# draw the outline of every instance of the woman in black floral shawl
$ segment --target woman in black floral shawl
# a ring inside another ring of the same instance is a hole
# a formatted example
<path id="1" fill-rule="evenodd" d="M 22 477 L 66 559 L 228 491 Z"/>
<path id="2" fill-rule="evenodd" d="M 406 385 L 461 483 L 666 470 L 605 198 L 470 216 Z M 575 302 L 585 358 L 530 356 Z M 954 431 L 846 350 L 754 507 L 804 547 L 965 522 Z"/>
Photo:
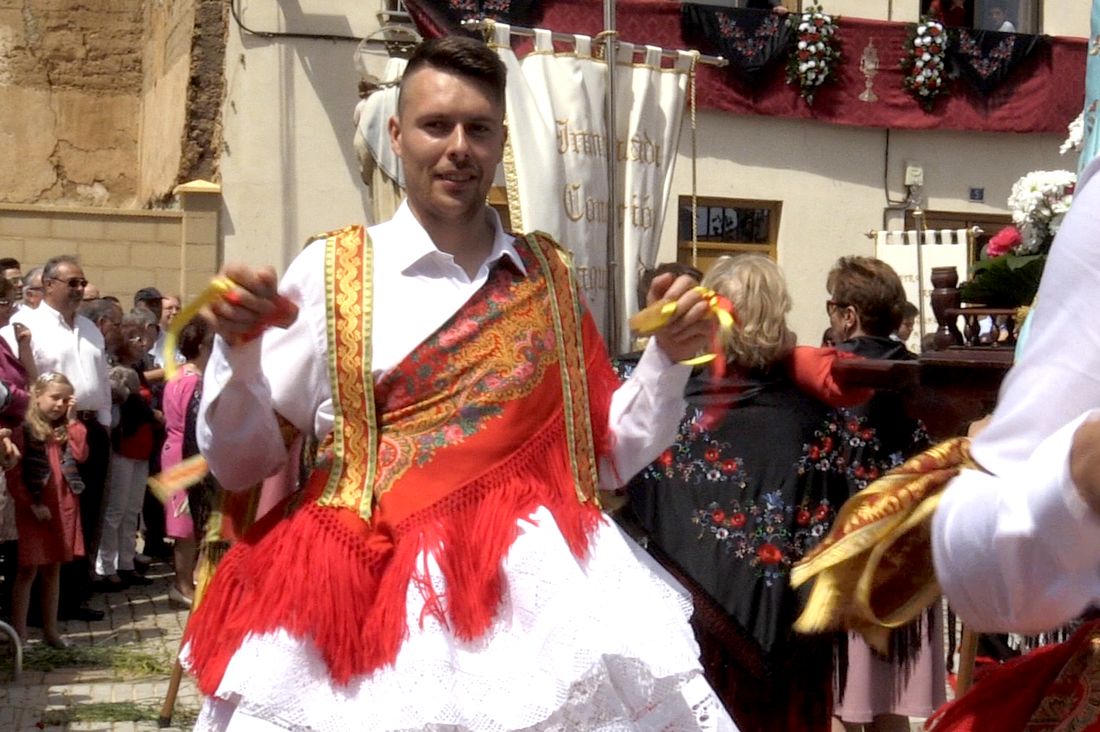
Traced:
<path id="1" fill-rule="evenodd" d="M 693 625 L 700 643 L 706 675 L 743 732 L 830 729 L 833 638 L 797 636 L 790 629 L 801 608 L 801 596 L 788 586 L 789 568 L 825 535 L 849 490 L 846 481 L 822 461 L 819 437 L 829 422 L 829 409 L 794 387 L 785 364 L 796 342 L 785 321 L 792 304 L 778 266 L 765 257 L 753 255 L 719 259 L 703 282 L 733 302 L 739 322 L 726 345 L 728 361 L 725 375 L 719 378 L 709 371 L 693 376 L 687 388 L 688 409 L 675 444 L 632 482 L 623 522 L 636 521 L 648 538 L 648 549 L 692 591 L 695 607 Z"/>
<path id="2" fill-rule="evenodd" d="M 925 717 L 945 701 L 945 666 L 941 610 L 937 602 L 922 621 L 893 632 L 889 659 L 880 657 L 858 636 L 849 636 L 839 681 L 840 688 L 835 711 L 847 729 L 880 732 L 909 729 L 909 717 Z M 889 338 L 901 322 L 906 299 L 902 283 L 893 269 L 879 259 L 850 256 L 839 259 L 828 275 L 826 286 L 830 296 L 826 308 L 837 349 L 873 359 L 908 360 L 915 358 L 902 343 Z M 922 423 L 907 415 L 898 393 L 879 392 L 867 403 L 856 408 L 838 410 L 819 442 L 828 441 L 829 449 L 821 450 L 821 460 L 848 479 L 852 495 L 930 444 Z"/>

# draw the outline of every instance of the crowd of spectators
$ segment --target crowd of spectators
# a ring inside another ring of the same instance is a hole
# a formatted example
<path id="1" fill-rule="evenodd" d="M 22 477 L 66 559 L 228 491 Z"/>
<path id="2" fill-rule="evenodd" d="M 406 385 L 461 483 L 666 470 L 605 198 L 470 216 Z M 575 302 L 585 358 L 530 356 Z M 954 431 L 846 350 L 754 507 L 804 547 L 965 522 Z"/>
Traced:
<path id="1" fill-rule="evenodd" d="M 155 557 L 171 557 L 172 549 L 165 540 L 165 508 L 146 490 L 147 477 L 159 471 L 166 430 L 162 401 L 165 390 L 164 336 L 180 307 L 180 298 L 147 286 L 139 290 L 127 304 L 88 281 L 77 258 L 63 254 L 25 272 L 14 258 L 0 258 L 0 460 L 4 469 L 0 481 L 0 613 L 27 640 L 29 625 L 40 625 L 45 643 L 59 647 L 67 645 L 56 624 L 59 619 L 97 620 L 104 614 L 87 605 L 93 592 L 109 592 L 150 582 L 144 572 Z M 189 606 L 193 587 L 193 533 L 174 532 L 173 538 L 189 547 L 188 557 L 171 599 Z M 180 364 L 195 360 L 195 353 L 168 355 Z M 186 500 L 168 511 L 187 512 Z M 168 434 L 183 430 L 180 424 L 168 424 Z"/>

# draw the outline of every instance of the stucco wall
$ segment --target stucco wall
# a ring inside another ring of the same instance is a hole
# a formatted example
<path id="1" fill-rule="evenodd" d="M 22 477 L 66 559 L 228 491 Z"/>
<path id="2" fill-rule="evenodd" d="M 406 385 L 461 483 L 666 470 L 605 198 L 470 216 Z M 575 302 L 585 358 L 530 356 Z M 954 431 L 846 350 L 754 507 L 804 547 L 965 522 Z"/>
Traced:
<path id="1" fill-rule="evenodd" d="M 140 39 L 142 32 L 142 3 L 138 0 L 85 0 L 77 4 L 63 0 L 3 0 L 0 4 L 0 202 L 57 202 L 123 206 L 131 204 L 136 197 L 137 144 L 141 81 Z"/>
<path id="2" fill-rule="evenodd" d="M 1075 168 L 1076 158 L 1059 156 L 1059 136 L 991 134 L 941 131 L 893 131 L 835 126 L 806 121 L 700 113 L 699 118 L 698 195 L 783 201 L 777 255 L 790 283 L 794 305 L 790 321 L 803 343 L 814 343 L 828 324 L 823 311 L 825 275 L 835 260 L 845 254 L 873 255 L 874 243 L 863 234 L 871 229 L 903 228 L 902 213 L 886 212 L 886 185 L 892 200 L 904 199 L 903 174 L 905 161 L 920 162 L 924 170 L 924 208 L 931 210 L 965 213 L 1007 213 L 1006 201 L 1013 181 L 1033 169 Z M 662 234 L 659 262 L 676 258 L 676 200 L 691 193 L 690 143 L 685 129 L 672 187 L 672 197 Z M 984 203 L 969 202 L 969 187 L 984 187 Z M 889 144 L 889 168 L 885 166 Z"/>
<path id="3" fill-rule="evenodd" d="M 291 38 L 265 38 L 247 34 L 232 20 L 228 32 L 223 152 L 219 162 L 223 183 L 226 258 L 285 267 L 309 236 L 352 223 L 367 221 L 369 193 L 360 179 L 352 142 L 352 114 L 357 101 L 358 76 L 352 60 L 356 42 Z M 333 0 L 302 0 L 298 3 L 246 5 L 241 22 L 253 30 L 360 36 L 378 26 L 374 16 L 381 2 L 350 4 Z"/>
<path id="4" fill-rule="evenodd" d="M 368 192 L 359 179 L 351 143 L 351 115 L 355 102 L 354 43 L 250 36 L 231 23 L 227 53 L 226 148 L 221 160 L 225 203 L 225 256 L 284 268 L 309 235 L 367 217 Z M 888 224 L 901 227 L 885 209 L 884 172 L 887 131 L 823 125 L 815 122 L 704 113 L 700 115 L 699 194 L 784 201 L 779 237 L 779 258 L 790 279 L 796 302 L 791 322 L 806 342 L 814 342 L 826 325 L 822 309 L 825 273 L 838 256 L 848 253 L 872 254 L 873 244 L 862 233 Z M 906 159 L 922 163 L 925 173 L 924 207 L 940 211 L 1005 213 L 1009 187 L 1022 173 L 1039 168 L 1073 168 L 1076 161 L 1058 156 L 1058 136 L 896 131 L 889 135 L 888 185 L 891 199 L 903 198 L 902 176 Z M 362 35 L 375 28 L 379 3 L 351 7 L 333 0 L 303 0 L 294 6 L 247 8 L 243 21 L 253 29 Z M 829 0 L 827 8 L 842 15 L 909 21 L 918 18 L 918 0 Z M 1049 34 L 1087 35 L 1089 2 L 1075 0 L 1065 3 L 1045 2 L 1044 28 Z M 686 124 L 662 238 L 661 259 L 675 258 L 676 197 L 691 193 Z M 985 187 L 985 203 L 969 203 L 968 187 Z"/>

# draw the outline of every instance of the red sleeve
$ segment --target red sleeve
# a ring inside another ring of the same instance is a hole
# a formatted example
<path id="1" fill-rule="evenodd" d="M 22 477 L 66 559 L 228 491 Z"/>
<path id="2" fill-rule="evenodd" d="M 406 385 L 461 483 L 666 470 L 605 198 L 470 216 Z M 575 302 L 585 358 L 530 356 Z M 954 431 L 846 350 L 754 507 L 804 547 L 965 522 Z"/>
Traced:
<path id="1" fill-rule="evenodd" d="M 788 359 L 787 364 L 789 373 L 798 388 L 807 394 L 833 407 L 850 407 L 866 402 L 873 396 L 875 390 L 867 388 L 844 389 L 837 383 L 832 374 L 833 365 L 838 361 L 859 358 L 858 355 L 833 348 L 797 346 Z"/>
<path id="2" fill-rule="evenodd" d="M 75 460 L 80 463 L 84 462 L 88 458 L 87 433 L 85 426 L 81 422 L 70 421 L 68 424 L 68 431 L 70 452 Z"/>

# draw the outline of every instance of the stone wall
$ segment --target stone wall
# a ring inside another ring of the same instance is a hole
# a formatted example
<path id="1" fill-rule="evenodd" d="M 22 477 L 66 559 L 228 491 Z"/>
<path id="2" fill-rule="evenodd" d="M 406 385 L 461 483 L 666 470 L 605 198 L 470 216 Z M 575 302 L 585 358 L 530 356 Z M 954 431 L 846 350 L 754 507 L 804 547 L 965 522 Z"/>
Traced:
<path id="1" fill-rule="evenodd" d="M 44 263 L 50 256 L 72 254 L 79 258 L 88 280 L 98 286 L 102 294 L 118 296 L 127 307 L 137 289 L 153 285 L 165 293 L 181 294 L 188 300 L 200 291 L 218 269 L 220 257 L 218 222 L 220 198 L 216 193 L 183 193 L 178 210 L 150 211 L 115 211 L 96 208 L 37 206 L 0 204 L 0 256 L 13 256 L 21 262 L 24 271 Z"/>
<path id="2" fill-rule="evenodd" d="M 0 202 L 78 203 L 88 205 L 130 206 L 137 199 L 137 146 L 142 79 L 141 48 L 143 4 L 137 0 L 0 0 Z"/>

